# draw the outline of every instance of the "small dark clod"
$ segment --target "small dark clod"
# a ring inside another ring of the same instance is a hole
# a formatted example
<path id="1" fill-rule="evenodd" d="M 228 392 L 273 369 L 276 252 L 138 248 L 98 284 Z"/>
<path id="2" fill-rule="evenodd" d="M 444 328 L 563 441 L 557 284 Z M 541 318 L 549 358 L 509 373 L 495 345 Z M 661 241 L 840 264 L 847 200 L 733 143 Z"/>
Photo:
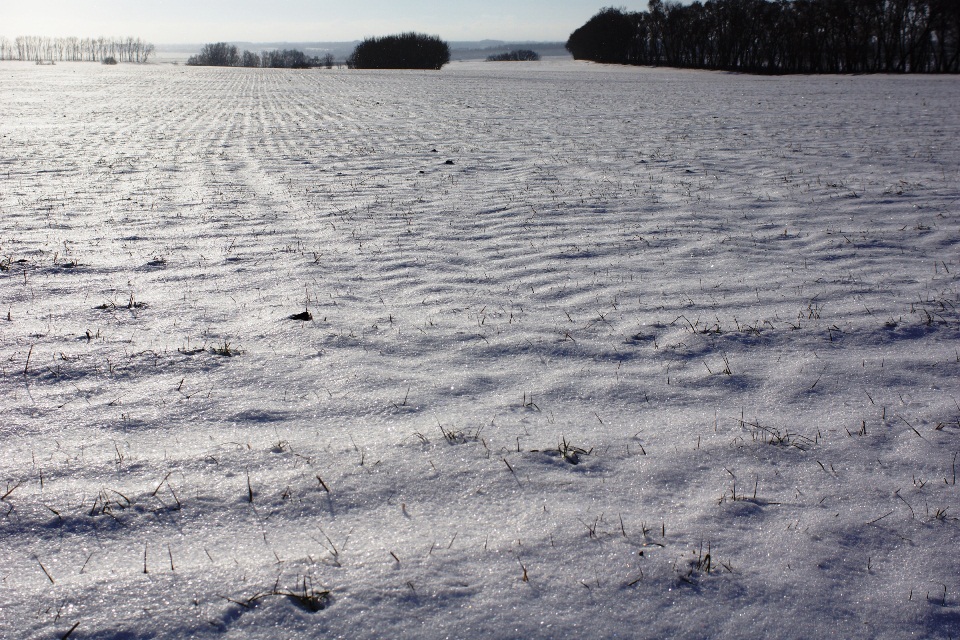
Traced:
<path id="1" fill-rule="evenodd" d="M 293 320 L 302 321 L 311 321 L 313 318 L 312 314 L 308 311 L 305 311 L 295 314 L 289 316 L 289 319 Z"/>
<path id="2" fill-rule="evenodd" d="M 454 161 L 452 160 L 446 160 L 445 163 L 447 165 L 454 165 Z"/>

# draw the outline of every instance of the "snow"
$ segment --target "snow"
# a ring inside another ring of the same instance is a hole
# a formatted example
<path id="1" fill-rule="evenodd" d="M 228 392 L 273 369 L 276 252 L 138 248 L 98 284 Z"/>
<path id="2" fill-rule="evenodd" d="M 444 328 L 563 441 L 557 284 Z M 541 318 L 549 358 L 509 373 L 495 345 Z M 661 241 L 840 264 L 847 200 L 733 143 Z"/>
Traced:
<path id="1" fill-rule="evenodd" d="M 953 76 L 765 77 L 548 61 L 541 63 L 453 63 L 440 72 L 286 71 L 85 64 L 0 64 L 0 439 L 0 637 L 98 638 L 455 637 L 747 637 L 950 638 L 960 629 L 960 493 L 955 478 L 960 442 L 960 259 L 960 85 Z"/>

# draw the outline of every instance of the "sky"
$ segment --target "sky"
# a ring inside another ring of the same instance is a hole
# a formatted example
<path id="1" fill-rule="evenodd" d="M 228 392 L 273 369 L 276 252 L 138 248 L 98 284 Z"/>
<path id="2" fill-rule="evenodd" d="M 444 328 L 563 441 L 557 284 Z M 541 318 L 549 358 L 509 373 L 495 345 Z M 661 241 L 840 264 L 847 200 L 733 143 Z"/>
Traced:
<path id="1" fill-rule="evenodd" d="M 348 41 L 411 30 L 436 35 L 447 40 L 475 40 L 488 39 L 544 41 L 565 41 L 571 32 L 609 3 L 599 0 L 364 0 L 353 2 L 338 0 L 91 0 L 46 0 L 42 2 L 26 2 L 22 0 L 0 0 L 0 36 L 11 38 L 21 35 L 62 36 L 134 36 L 156 44 L 189 43 L 216 41 L 283 42 L 312 41 Z M 629 10 L 646 10 L 646 0 L 614 3 Z"/>

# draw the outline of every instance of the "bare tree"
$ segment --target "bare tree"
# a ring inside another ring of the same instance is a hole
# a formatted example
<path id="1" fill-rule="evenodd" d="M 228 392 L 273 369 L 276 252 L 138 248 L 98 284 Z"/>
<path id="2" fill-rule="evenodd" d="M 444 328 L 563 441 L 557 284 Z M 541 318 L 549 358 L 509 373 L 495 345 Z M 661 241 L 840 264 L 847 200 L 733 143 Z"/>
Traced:
<path id="1" fill-rule="evenodd" d="M 244 50 L 241 56 L 240 62 L 240 66 L 244 67 L 255 68 L 260 67 L 262 64 L 261 56 L 259 54 Z"/>
<path id="2" fill-rule="evenodd" d="M 100 61 L 109 57 L 128 62 L 146 63 L 155 51 L 154 45 L 145 42 L 138 38 L 129 37 L 123 38 L 111 38 L 101 37 L 96 39 L 88 38 L 80 39 L 76 37 L 54 38 L 35 36 L 17 36 L 12 43 L 8 38 L 0 37 L 0 60 L 41 61 L 47 62 L 60 61 Z"/>
<path id="3" fill-rule="evenodd" d="M 240 61 L 240 54 L 236 46 L 225 42 L 218 42 L 220 43 L 207 44 L 202 48 L 200 53 L 188 59 L 187 64 L 193 66 L 237 66 Z"/>

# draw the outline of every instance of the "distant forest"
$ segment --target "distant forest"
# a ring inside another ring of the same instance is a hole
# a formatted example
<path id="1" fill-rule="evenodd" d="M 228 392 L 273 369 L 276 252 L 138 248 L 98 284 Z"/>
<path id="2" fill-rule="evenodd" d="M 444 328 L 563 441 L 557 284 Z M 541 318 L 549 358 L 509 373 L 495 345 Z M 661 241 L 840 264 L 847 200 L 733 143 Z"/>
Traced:
<path id="1" fill-rule="evenodd" d="M 577 59 L 617 64 L 666 66 L 776 74 L 806 73 L 960 73 L 960 0 L 710 0 L 687 5 L 650 0 L 648 12 L 631 12 L 606 7 L 570 35 L 565 48 Z"/>
<path id="2" fill-rule="evenodd" d="M 19 36 L 12 41 L 0 35 L 0 60 L 12 60 L 46 62 L 69 61 L 91 61 L 96 62 L 111 58 L 124 62 L 146 63 L 155 50 L 154 45 L 133 37 L 117 38 L 79 38 L 75 37 L 57 38 L 34 36 Z"/>

